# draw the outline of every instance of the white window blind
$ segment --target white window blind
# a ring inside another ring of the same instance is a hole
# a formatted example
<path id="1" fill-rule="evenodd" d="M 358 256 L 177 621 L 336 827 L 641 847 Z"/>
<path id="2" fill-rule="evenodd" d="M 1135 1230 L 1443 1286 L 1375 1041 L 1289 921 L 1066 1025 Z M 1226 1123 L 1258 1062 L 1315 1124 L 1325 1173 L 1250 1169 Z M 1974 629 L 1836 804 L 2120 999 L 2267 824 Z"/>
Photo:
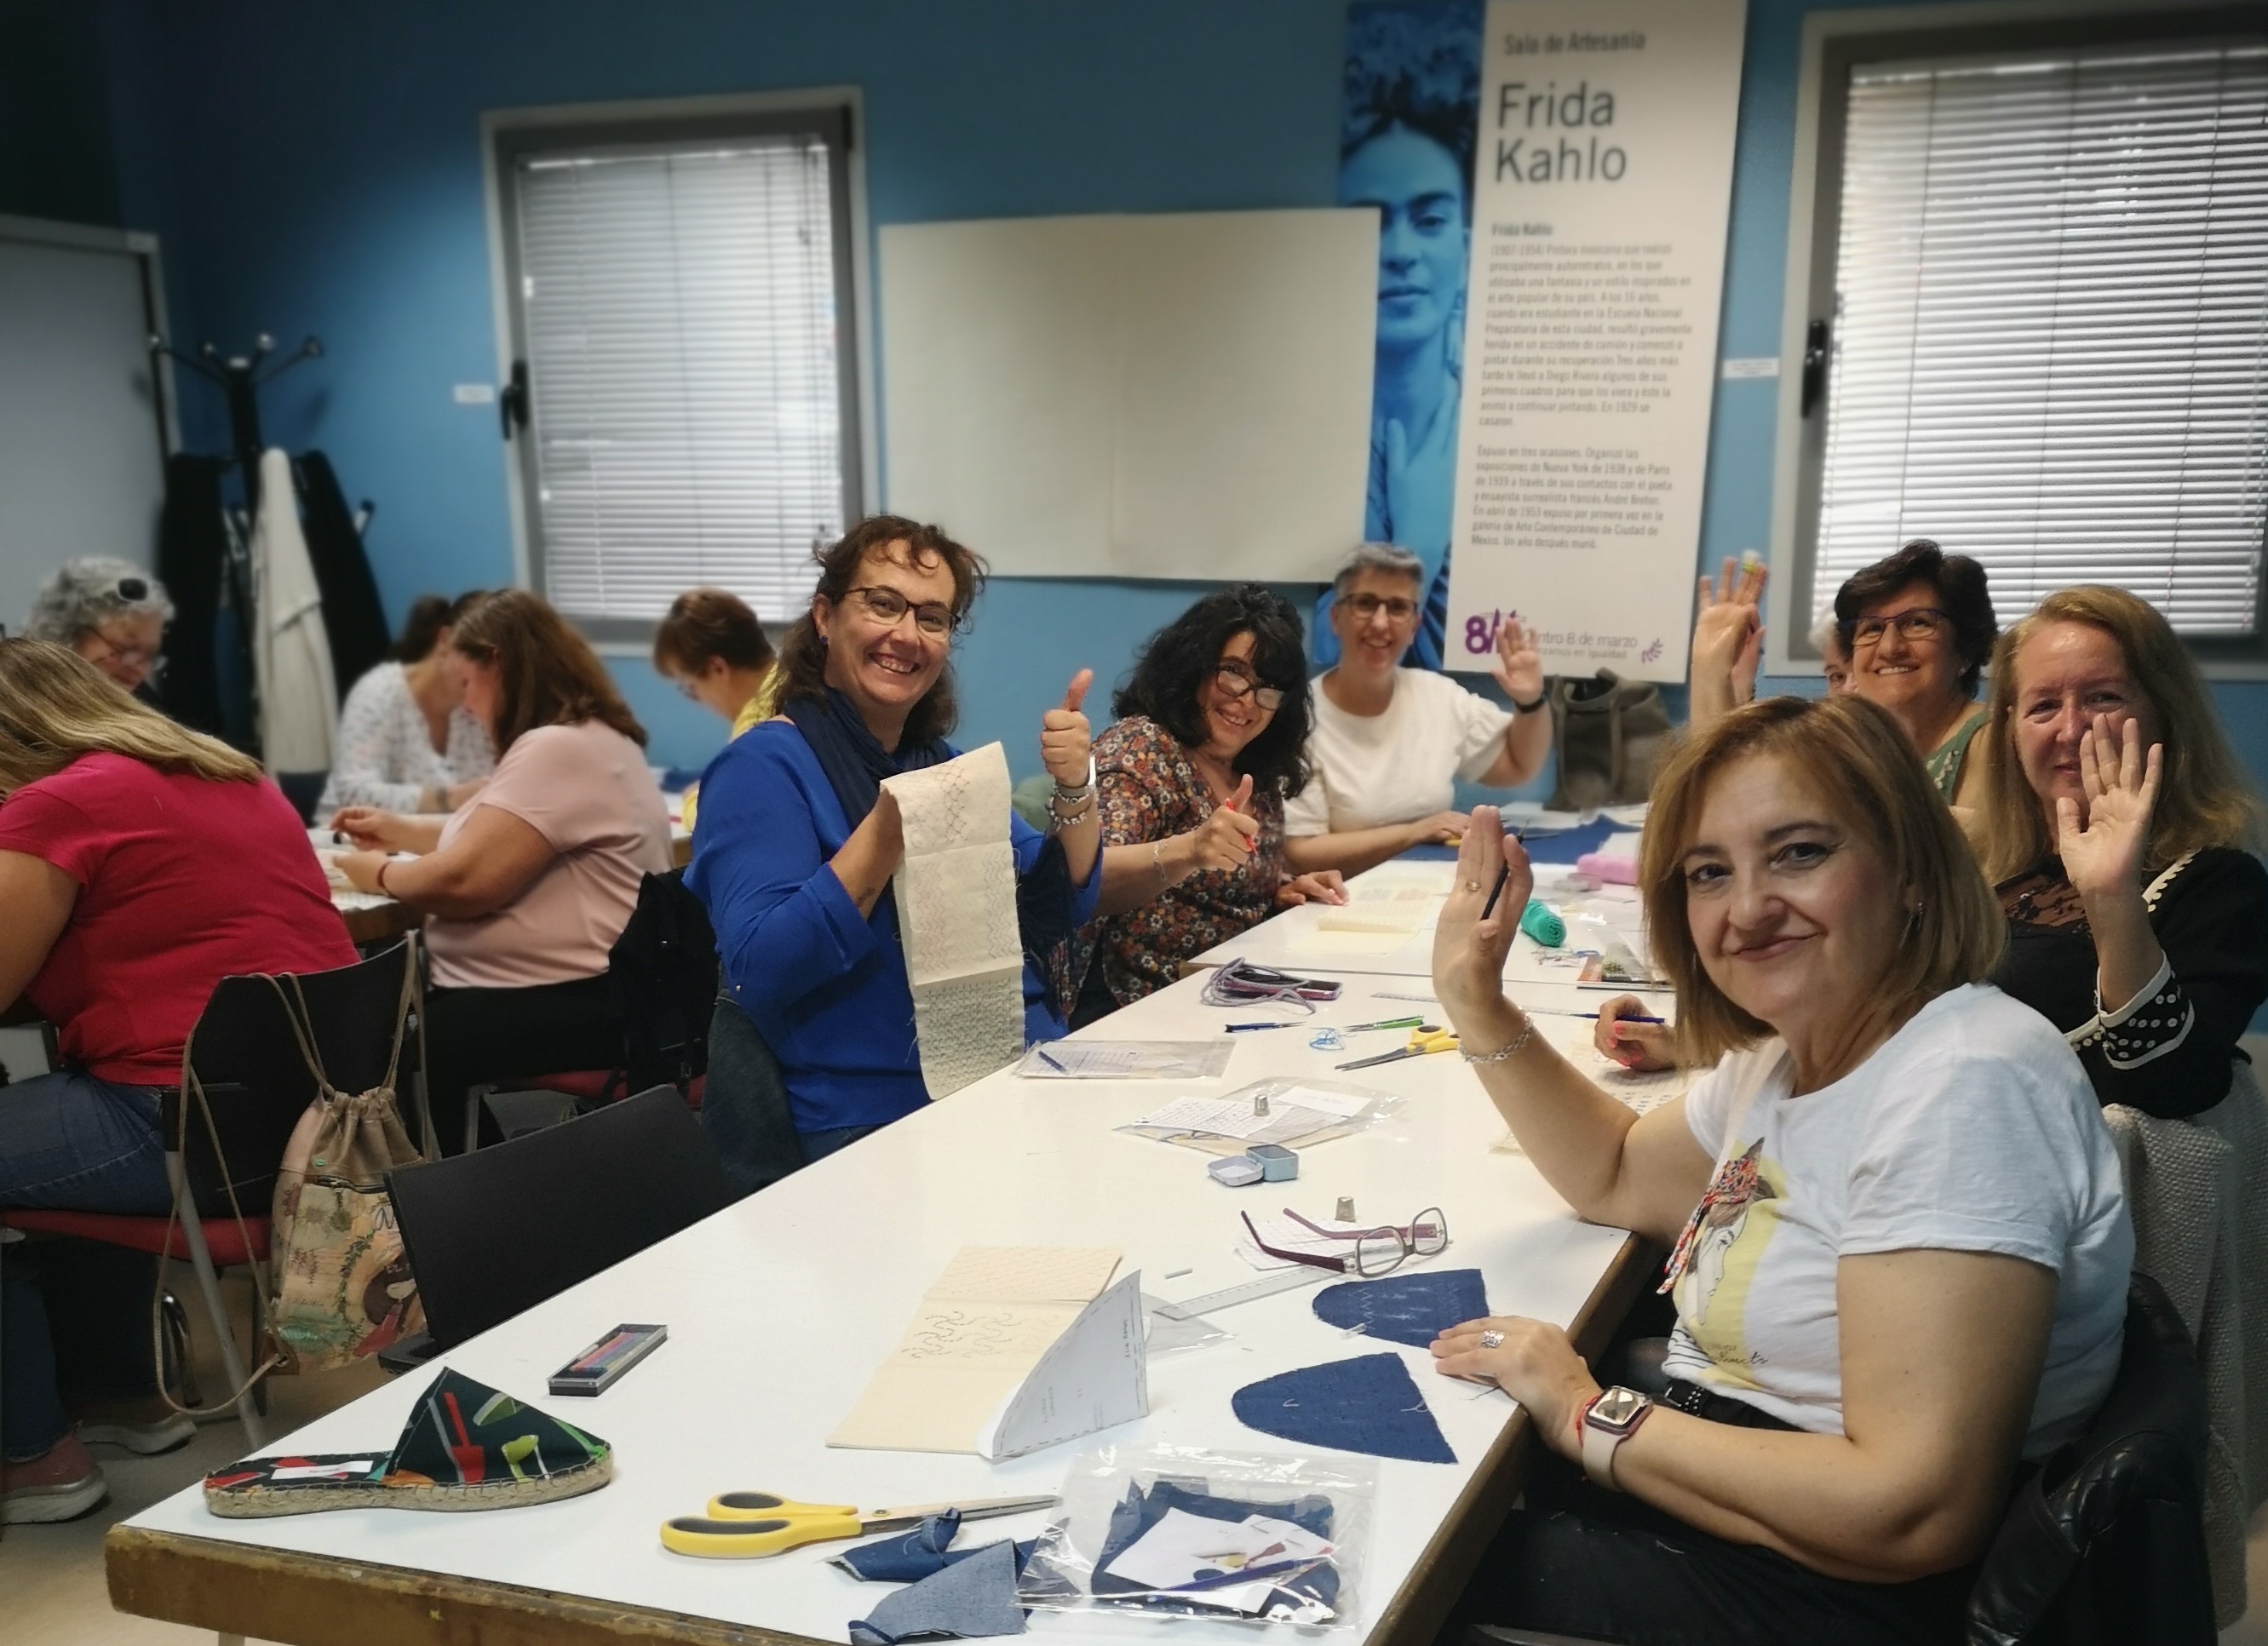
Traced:
<path id="1" fill-rule="evenodd" d="M 684 588 L 711 584 L 740 593 L 765 619 L 788 618 L 806 605 L 814 577 L 812 547 L 842 532 L 844 505 L 834 235 L 827 144 L 817 136 L 688 144 L 674 151 L 522 155 L 515 188 L 543 585 L 561 610 L 579 618 L 657 620 Z"/>
<path id="2" fill-rule="evenodd" d="M 1849 90 L 1831 366 L 1815 561 L 1815 619 L 1845 577 L 1919 535 L 1983 562 L 2004 624 L 2055 588 L 2082 582 L 2115 584 L 2149 599 L 2188 636 L 2247 635 L 2258 629 L 2268 421 L 2268 46 L 2250 44 L 2143 48 L 1854 68 Z"/>

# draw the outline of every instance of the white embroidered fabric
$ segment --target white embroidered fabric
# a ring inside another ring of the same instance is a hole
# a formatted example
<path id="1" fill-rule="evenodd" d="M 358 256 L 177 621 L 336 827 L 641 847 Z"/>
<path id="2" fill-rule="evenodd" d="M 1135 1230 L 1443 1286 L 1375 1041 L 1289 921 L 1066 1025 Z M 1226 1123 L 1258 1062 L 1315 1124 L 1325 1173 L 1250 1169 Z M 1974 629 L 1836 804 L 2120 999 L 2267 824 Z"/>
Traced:
<path id="1" fill-rule="evenodd" d="M 932 1100 L 944 1097 L 1015 1061 L 1023 1052 L 1022 950 L 1017 919 L 1014 863 L 1009 836 L 1010 779 L 1003 748 L 996 742 L 940 765 L 884 779 L 902 814 L 906 852 L 892 881 L 911 992 L 924 1084 Z"/>

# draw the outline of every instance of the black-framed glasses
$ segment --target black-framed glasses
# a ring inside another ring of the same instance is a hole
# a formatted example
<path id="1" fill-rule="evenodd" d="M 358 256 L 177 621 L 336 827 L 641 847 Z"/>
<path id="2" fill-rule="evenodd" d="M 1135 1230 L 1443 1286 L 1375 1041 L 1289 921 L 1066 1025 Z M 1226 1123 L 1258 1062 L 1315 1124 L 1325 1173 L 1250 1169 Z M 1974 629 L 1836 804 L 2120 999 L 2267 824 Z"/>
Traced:
<path id="1" fill-rule="evenodd" d="M 1445 1250 L 1448 1241 L 1446 1216 L 1437 1206 L 1418 1211 L 1406 1226 L 1384 1225 L 1349 1231 L 1327 1230 L 1286 1208 L 1284 1215 L 1318 1238 L 1351 1243 L 1351 1250 L 1344 1254 L 1301 1252 L 1271 1246 L 1262 1238 L 1248 1213 L 1241 1213 L 1255 1246 L 1268 1256 L 1342 1274 L 1351 1273 L 1373 1279 L 1396 1269 L 1411 1256 L 1432 1257 Z"/>
<path id="2" fill-rule="evenodd" d="M 1214 678 L 1219 688 L 1233 700 L 1250 695 L 1262 710 L 1271 712 L 1280 708 L 1285 695 L 1284 689 L 1259 684 L 1241 668 L 1234 665 L 1224 663 L 1216 669 Z"/>
<path id="3" fill-rule="evenodd" d="M 1350 596 L 1344 603 L 1358 618 L 1366 621 L 1382 613 L 1392 621 L 1398 624 L 1416 617 L 1418 607 L 1416 601 L 1405 597 L 1381 597 L 1367 592 Z"/>
<path id="4" fill-rule="evenodd" d="M 913 613 L 917 627 L 925 635 L 939 638 L 951 635 L 958 626 L 958 620 L 950 606 L 937 602 L 912 603 L 894 589 L 869 585 L 851 588 L 846 594 L 857 597 L 869 615 L 885 627 L 895 627 L 909 611 Z"/>
<path id="5" fill-rule="evenodd" d="M 1918 607 L 1884 615 L 1857 618 L 1845 627 L 1846 643 L 1852 650 L 1876 646 L 1893 625 L 1902 639 L 1913 643 L 1924 643 L 1940 639 L 1950 623 L 1949 615 L 1940 608 Z"/>

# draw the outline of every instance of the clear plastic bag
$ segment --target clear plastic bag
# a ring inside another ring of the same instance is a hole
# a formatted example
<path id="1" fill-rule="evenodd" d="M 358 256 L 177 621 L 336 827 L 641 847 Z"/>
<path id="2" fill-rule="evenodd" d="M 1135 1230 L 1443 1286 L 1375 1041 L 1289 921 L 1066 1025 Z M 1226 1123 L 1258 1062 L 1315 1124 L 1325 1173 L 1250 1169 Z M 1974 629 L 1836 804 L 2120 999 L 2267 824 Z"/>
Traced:
<path id="1" fill-rule="evenodd" d="M 1121 1041 L 1103 1040 L 1071 1040 L 1034 1043 L 1015 1069 L 1025 1078 L 1203 1081 L 1224 1076 L 1234 1047 L 1226 1041 Z"/>
<path id="2" fill-rule="evenodd" d="M 1376 1467 L 1369 1460 L 1332 1453 L 1241 1453 L 1160 1445 L 1121 1444 L 1098 1448 L 1074 1458 L 1064 1485 L 1060 1515 L 1042 1533 L 1019 1580 L 1019 1604 L 1041 1610 L 1079 1613 L 1127 1612 L 1336 1631 L 1356 1624 L 1377 1492 Z"/>
<path id="3" fill-rule="evenodd" d="M 1263 1078 L 1224 1095 L 1186 1094 L 1118 1129 L 1221 1155 L 1241 1155 L 1256 1143 L 1276 1143 L 1298 1150 L 1378 1126 L 1400 1110 L 1403 1099 L 1380 1089 L 1306 1076 Z"/>

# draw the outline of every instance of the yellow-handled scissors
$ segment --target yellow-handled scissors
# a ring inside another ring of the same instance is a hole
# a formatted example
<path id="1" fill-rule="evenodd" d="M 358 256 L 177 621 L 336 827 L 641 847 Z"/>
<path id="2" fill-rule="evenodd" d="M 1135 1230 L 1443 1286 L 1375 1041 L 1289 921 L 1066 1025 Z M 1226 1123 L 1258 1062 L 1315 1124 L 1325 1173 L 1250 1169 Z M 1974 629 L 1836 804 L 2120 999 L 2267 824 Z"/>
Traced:
<path id="1" fill-rule="evenodd" d="M 751 1558 L 775 1555 L 807 1544 L 911 1530 L 931 1516 L 956 1510 L 964 1520 L 982 1519 L 1053 1507 L 1059 1500 L 1051 1495 L 941 1503 L 865 1512 L 850 1505 L 812 1504 L 763 1492 L 730 1492 L 711 1498 L 705 1516 L 678 1517 L 663 1524 L 659 1538 L 666 1547 L 678 1554 L 711 1558 Z"/>
<path id="2" fill-rule="evenodd" d="M 1397 1050 L 1356 1060 L 1337 1065 L 1339 1071 L 1356 1069 L 1458 1048 L 1459 1040 L 1454 1032 L 1434 1025 L 1423 1024 L 1413 1031 L 1406 1046 Z"/>

